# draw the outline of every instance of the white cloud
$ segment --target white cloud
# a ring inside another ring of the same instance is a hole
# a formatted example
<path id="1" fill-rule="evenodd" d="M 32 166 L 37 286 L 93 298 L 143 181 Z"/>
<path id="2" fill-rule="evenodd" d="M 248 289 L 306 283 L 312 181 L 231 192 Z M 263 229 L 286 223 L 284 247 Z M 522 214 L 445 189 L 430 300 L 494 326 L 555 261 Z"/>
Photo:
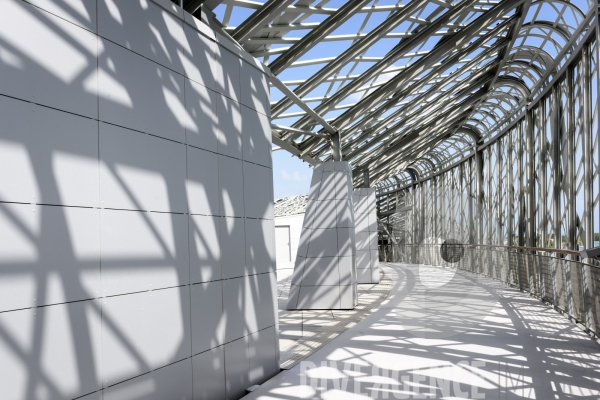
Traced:
<path id="1" fill-rule="evenodd" d="M 308 177 L 305 175 L 301 175 L 298 171 L 294 171 L 291 173 L 289 173 L 285 170 L 281 170 L 281 176 L 283 180 L 297 182 L 303 182 L 308 180 Z"/>

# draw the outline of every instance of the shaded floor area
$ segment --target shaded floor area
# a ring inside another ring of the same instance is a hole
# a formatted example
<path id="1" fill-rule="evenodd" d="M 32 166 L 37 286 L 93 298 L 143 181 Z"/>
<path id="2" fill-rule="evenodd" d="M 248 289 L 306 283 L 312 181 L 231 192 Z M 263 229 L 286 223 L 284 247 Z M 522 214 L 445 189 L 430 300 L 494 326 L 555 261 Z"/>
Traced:
<path id="1" fill-rule="evenodd" d="M 311 310 L 307 311 L 297 310 L 286 310 L 287 302 L 293 269 L 277 270 L 278 290 L 278 311 L 280 336 L 279 340 L 280 348 L 280 368 L 289 369 L 350 328 L 354 326 L 376 308 L 386 299 L 391 288 L 391 279 L 381 272 L 380 284 L 364 284 L 358 285 L 358 306 L 353 310 Z"/>
<path id="2" fill-rule="evenodd" d="M 535 298 L 491 279 L 465 272 L 445 268 L 394 263 L 381 265 L 393 285 L 389 295 L 379 308 L 291 369 L 281 373 L 244 398 L 261 400 L 312 399 L 449 399 L 467 398 L 476 399 L 600 399 L 600 346 L 566 318 Z"/>

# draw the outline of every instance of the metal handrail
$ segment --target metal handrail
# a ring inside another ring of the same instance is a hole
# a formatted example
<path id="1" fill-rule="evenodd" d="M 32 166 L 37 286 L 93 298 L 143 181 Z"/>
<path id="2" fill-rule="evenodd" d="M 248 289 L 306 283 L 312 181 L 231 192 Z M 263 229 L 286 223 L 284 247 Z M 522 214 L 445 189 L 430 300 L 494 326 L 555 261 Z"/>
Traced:
<path id="1" fill-rule="evenodd" d="M 582 261 L 590 258 L 581 259 L 579 252 L 573 250 L 499 245 L 464 244 L 464 250 L 457 259 L 447 260 L 439 248 L 441 244 L 411 244 L 391 245 L 392 252 L 383 253 L 391 256 L 393 261 L 430 265 L 451 266 L 463 270 L 497 279 L 509 285 L 516 287 L 549 304 L 583 327 L 587 332 L 600 337 L 600 264 L 595 265 Z"/>
<path id="2" fill-rule="evenodd" d="M 472 244 L 462 244 L 461 242 L 460 246 L 476 247 L 499 248 L 513 249 L 517 250 L 542 252 L 557 253 L 561 254 L 568 255 L 580 256 L 580 252 L 575 250 L 536 247 L 518 246 L 494 245 Z M 439 244 L 402 244 L 405 246 L 439 246 Z"/>

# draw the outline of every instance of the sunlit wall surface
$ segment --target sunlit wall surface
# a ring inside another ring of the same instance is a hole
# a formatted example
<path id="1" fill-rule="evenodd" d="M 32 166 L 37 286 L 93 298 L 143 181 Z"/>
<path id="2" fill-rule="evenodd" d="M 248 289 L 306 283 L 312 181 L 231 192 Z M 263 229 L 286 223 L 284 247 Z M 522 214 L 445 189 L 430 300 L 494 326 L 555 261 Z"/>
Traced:
<path id="1" fill-rule="evenodd" d="M 352 198 L 351 168 L 348 162 L 324 162 L 314 169 L 303 222 L 298 251 L 294 266 L 287 306 L 287 310 L 298 309 L 308 310 L 331 309 L 353 309 L 358 303 L 356 272 L 356 255 L 355 222 Z"/>
<path id="2" fill-rule="evenodd" d="M 93 399 L 240 398 L 250 385 L 263 382 L 278 370 L 275 294 L 272 181 L 267 73 L 248 55 L 170 2 L 93 0 L 44 1 L 0 0 L 0 398 L 5 399 Z"/>

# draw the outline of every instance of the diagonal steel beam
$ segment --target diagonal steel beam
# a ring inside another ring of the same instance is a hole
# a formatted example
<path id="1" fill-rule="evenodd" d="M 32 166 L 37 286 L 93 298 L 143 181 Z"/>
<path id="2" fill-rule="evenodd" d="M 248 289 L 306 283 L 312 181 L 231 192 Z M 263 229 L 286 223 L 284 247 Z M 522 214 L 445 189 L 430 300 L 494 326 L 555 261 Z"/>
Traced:
<path id="1" fill-rule="evenodd" d="M 349 48 L 295 89 L 294 91 L 300 98 L 311 91 L 337 71 L 344 67 L 346 63 L 353 59 L 364 52 L 382 37 L 400 24 L 413 14 L 415 10 L 427 4 L 430 0 L 416 0 L 410 2 L 401 10 L 395 12 L 389 16 L 379 25 L 370 32 L 363 38 L 357 41 Z M 271 114 L 274 117 L 280 114 L 293 104 L 287 99 L 282 99 L 272 107 Z"/>
<path id="2" fill-rule="evenodd" d="M 364 151 L 371 147 L 375 144 L 397 131 L 397 129 L 406 125 L 410 119 L 419 114 L 431 115 L 443 108 L 448 106 L 448 103 L 455 100 L 454 98 L 444 100 L 444 98 L 454 93 L 450 93 L 447 95 L 442 97 L 422 108 L 416 110 L 397 121 L 387 128 L 385 132 L 378 135 L 376 139 L 353 148 L 347 148 L 347 154 L 343 157 L 349 161 L 360 155 Z M 468 81 L 463 84 L 458 88 L 467 90 L 482 86 L 490 80 L 491 77 L 486 69 L 474 82 Z M 423 94 L 429 96 L 429 91 Z M 416 102 L 422 99 L 416 99 L 415 102 Z"/>
<path id="3" fill-rule="evenodd" d="M 413 104 L 419 104 L 453 80 L 455 75 L 453 74 L 435 84 L 426 92 L 413 99 L 410 103 L 391 114 L 373 126 L 366 129 L 358 136 L 345 143 L 345 148 L 344 157 L 351 160 L 358 151 L 352 148 L 354 144 L 364 140 L 370 136 L 375 136 L 374 140 L 370 142 L 369 147 L 374 146 L 375 142 L 395 132 L 388 127 L 389 123 L 394 123 L 394 126 L 398 126 L 397 121 L 399 117 L 406 115 L 407 111 L 415 105 Z M 478 64 L 489 54 L 500 49 L 508 43 L 506 40 L 499 40 L 498 42 L 483 51 L 462 67 L 459 71 L 466 71 Z M 408 96 L 430 82 L 437 75 L 448 67 L 444 65 L 440 65 L 417 84 L 410 85 L 401 96 Z M 471 84 L 468 82 L 478 80 L 490 70 L 497 63 L 493 61 L 483 67 L 474 74 L 469 79 L 459 83 L 449 92 L 453 93 L 456 88 Z M 310 154 L 319 158 L 327 149 L 323 147 L 319 150 Z M 308 145 L 299 146 L 304 149 L 308 148 Z M 400 123 L 404 124 L 406 120 L 404 117 Z M 387 132 L 383 137 L 381 132 Z M 346 131 L 345 135 L 352 135 Z M 422 112 L 430 110 L 426 108 Z"/>
<path id="4" fill-rule="evenodd" d="M 303 101 L 299 98 L 282 82 L 274 75 L 271 75 L 271 83 L 277 88 L 286 96 L 289 98 L 301 108 L 316 121 L 328 132 L 333 135 L 338 131 L 328 123 L 317 113 L 313 110 Z"/>
<path id="5" fill-rule="evenodd" d="M 231 34 L 231 35 L 238 43 L 243 44 L 268 23 L 271 21 L 296 0 L 269 0 L 257 10 L 249 17 L 240 24 Z"/>
<path id="6" fill-rule="evenodd" d="M 322 113 L 326 112 L 361 87 L 374 77 L 380 74 L 419 44 L 427 39 L 441 28 L 457 17 L 466 10 L 476 4 L 478 0 L 465 0 L 437 19 L 415 35 L 405 40 L 401 40 L 399 44 L 390 51 L 382 60 L 371 67 L 357 78 L 344 87 L 339 89 L 335 94 L 316 108 L 318 112 Z M 307 118 L 302 118 L 295 124 L 295 127 L 302 127 L 311 121 Z"/>
<path id="7" fill-rule="evenodd" d="M 370 95 L 360 101 L 353 107 L 334 120 L 334 123 L 340 130 L 375 105 L 380 103 L 417 76 L 433 66 L 437 62 L 454 52 L 457 49 L 462 49 L 469 46 L 468 44 L 472 37 L 495 21 L 501 18 L 509 11 L 516 7 L 525 0 L 504 0 L 482 15 L 470 24 L 464 29 L 454 34 L 426 56 L 420 59 L 400 74 L 390 80 Z"/>
<path id="8" fill-rule="evenodd" d="M 384 131 L 390 123 L 394 123 L 399 118 L 406 115 L 415 104 L 419 104 L 426 101 L 427 98 L 438 92 L 445 86 L 452 82 L 455 78 L 455 74 L 452 74 L 433 85 L 425 92 L 410 101 L 411 102 L 397 110 L 382 120 L 377 122 L 377 124 L 366 129 L 358 136 L 351 139 L 344 144 L 345 149 L 344 156 L 351 159 L 358 150 L 352 147 L 357 143 L 361 142 L 370 136 L 376 136 L 375 141 L 379 138 L 380 132 Z M 437 103 L 439 99 L 447 96 L 458 88 L 465 87 L 470 87 L 472 81 L 476 81 L 485 76 L 486 79 L 492 78 L 486 76 L 491 68 L 497 64 L 493 61 L 478 70 L 467 80 L 460 82 L 447 93 L 437 98 L 435 102 Z M 477 65 L 490 54 L 507 45 L 508 41 L 501 40 L 483 51 L 462 67 L 460 71 L 466 71 Z M 419 84 L 411 86 L 407 92 L 402 96 L 408 96 L 430 82 L 432 78 L 430 74 L 427 79 L 423 79 Z M 435 69 L 436 75 L 447 67 L 441 66 Z M 323 149 L 312 154 L 318 156 L 322 155 Z M 422 111 L 428 111 L 427 107 Z"/>
<path id="9" fill-rule="evenodd" d="M 488 92 L 480 91 L 467 99 L 463 102 L 456 105 L 447 111 L 445 120 L 440 121 L 435 119 L 428 125 L 420 127 L 410 133 L 406 136 L 398 139 L 393 143 L 389 143 L 382 149 L 377 149 L 363 155 L 362 159 L 372 156 L 371 160 L 361 164 L 359 159 L 355 165 L 355 170 L 368 168 L 371 170 L 379 169 L 379 165 L 374 166 L 375 162 L 383 162 L 383 158 L 388 157 L 393 155 L 397 156 L 403 153 L 398 152 L 418 138 L 423 130 L 434 128 L 443 132 L 443 127 L 450 125 L 458 119 L 462 118 L 466 108 L 470 109 L 474 103 Z"/>
<path id="10" fill-rule="evenodd" d="M 345 134 L 351 134 L 361 127 L 367 124 L 398 104 L 398 98 L 409 95 L 413 92 L 412 87 L 408 90 L 400 91 L 399 93 L 395 93 L 393 97 L 387 100 L 374 111 L 367 114 L 363 114 L 358 119 L 355 113 L 353 118 L 349 121 L 354 123 L 353 128 L 345 130 Z M 454 65 L 465 55 L 470 53 L 506 29 L 506 27 L 514 23 L 514 20 L 510 19 L 497 26 L 486 35 L 480 37 L 469 45 L 454 54 L 442 63 L 441 67 L 444 68 Z M 396 84 L 391 85 L 403 89 L 408 79 L 412 78 L 408 69 L 397 76 L 400 83 Z M 418 61 L 415 65 L 413 74 L 419 74 L 422 69 L 417 67 Z M 335 120 L 336 125 L 340 123 L 339 120 L 344 116 L 342 115 Z M 400 79 L 403 74 L 410 74 L 403 79 Z M 351 108 L 346 112 L 352 112 Z M 376 91 L 372 95 L 376 96 Z M 369 99 L 369 95 L 365 100 Z M 427 68 L 423 68 L 425 71 Z"/>
<path id="11" fill-rule="evenodd" d="M 353 0 L 346 3 L 317 27 L 306 35 L 298 42 L 292 46 L 269 65 L 272 73 L 276 75 L 280 73 L 287 67 L 311 49 L 358 11 L 371 0 Z"/>
<path id="12" fill-rule="evenodd" d="M 428 69 L 455 49 L 458 43 L 466 38 L 470 38 L 470 33 L 479 31 L 482 26 L 486 26 L 498 18 L 498 12 L 491 13 L 491 9 L 467 27 L 467 31 L 461 31 L 455 34 L 442 45 L 390 80 L 385 84 L 334 120 L 333 124 L 340 128 L 347 124 L 354 122 L 353 128 L 344 130 L 345 135 L 350 135 L 362 126 L 397 105 L 399 95 L 386 100 L 389 95 L 393 92 L 408 87 L 409 95 L 411 88 L 416 85 L 409 85 L 410 81 Z M 516 19 L 510 18 L 492 29 L 488 34 L 482 35 L 476 40 L 468 44 L 453 54 L 439 66 L 434 67 L 434 71 L 443 70 L 456 63 L 465 55 L 470 53 L 489 40 L 515 23 Z M 317 142 L 309 139 L 302 147 L 304 151 L 314 148 Z M 375 112 L 368 114 L 369 109 L 380 101 L 385 101 Z M 433 76 L 434 72 L 429 72 L 428 77 Z"/>

